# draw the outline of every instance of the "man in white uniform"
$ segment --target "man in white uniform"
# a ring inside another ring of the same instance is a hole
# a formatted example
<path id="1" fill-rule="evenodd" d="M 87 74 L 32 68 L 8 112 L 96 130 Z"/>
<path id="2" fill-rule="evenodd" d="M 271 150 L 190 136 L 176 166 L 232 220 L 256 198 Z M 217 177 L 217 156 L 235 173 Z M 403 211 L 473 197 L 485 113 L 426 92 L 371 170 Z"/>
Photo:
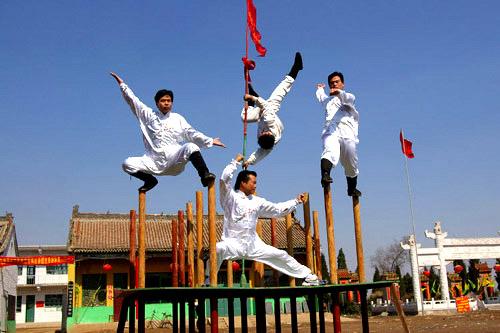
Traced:
<path id="1" fill-rule="evenodd" d="M 217 270 L 224 260 L 247 259 L 261 262 L 283 273 L 296 278 L 304 278 L 304 285 L 315 285 L 319 284 L 317 276 L 311 273 L 310 269 L 298 262 L 286 252 L 264 243 L 256 232 L 256 227 L 259 217 L 277 217 L 285 215 L 293 211 L 297 205 L 304 202 L 304 194 L 300 194 L 297 198 L 282 203 L 272 203 L 260 197 L 254 195 L 256 190 L 256 175 L 255 171 L 243 170 L 238 174 L 234 188 L 231 186 L 233 174 L 241 163 L 243 156 L 239 154 L 224 170 L 220 180 L 220 200 L 224 213 L 224 223 L 221 241 L 216 244 L 217 258 Z"/>
<path id="2" fill-rule="evenodd" d="M 258 95 L 249 83 L 249 93 L 244 96 L 249 106 L 247 110 L 247 123 L 258 122 L 258 128 L 257 133 L 259 148 L 249 156 L 249 157 L 244 163 L 244 168 L 257 163 L 269 154 L 275 145 L 280 141 L 284 127 L 277 114 L 280 109 L 281 103 L 286 95 L 290 90 L 297 76 L 299 71 L 303 69 L 303 64 L 301 55 L 298 51 L 295 56 L 294 64 L 292 66 L 289 73 L 274 90 L 269 98 L 266 100 Z M 245 120 L 245 110 L 243 109 L 241 113 L 242 120 Z"/>
<path id="3" fill-rule="evenodd" d="M 330 174 L 331 169 L 337 165 L 340 160 L 345 172 L 348 187 L 347 191 L 349 196 L 361 196 L 361 192 L 357 189 L 358 161 L 356 146 L 358 142 L 358 130 L 359 114 L 355 107 L 355 96 L 344 91 L 344 78 L 342 73 L 338 72 L 333 72 L 328 77 L 328 82 L 330 90 L 329 96 L 327 96 L 324 90 L 325 84 L 317 84 L 316 97 L 325 109 L 325 122 L 322 134 L 323 150 L 321 158 L 321 182 L 323 187 L 328 186 L 332 181 Z"/>
<path id="4" fill-rule="evenodd" d="M 213 139 L 196 130 L 179 114 L 171 112 L 173 101 L 173 92 L 168 90 L 159 90 L 154 97 L 159 112 L 154 111 L 139 100 L 132 91 L 116 73 L 110 73 L 116 80 L 120 87 L 124 98 L 139 121 L 146 152 L 142 157 L 130 157 L 125 160 L 122 166 L 125 172 L 143 181 L 144 185 L 140 187 L 139 191 L 147 191 L 153 188 L 158 182 L 154 175 L 178 175 L 183 171 L 188 161 L 192 162 L 200 177 L 203 186 L 208 186 L 209 182 L 215 179 L 215 175 L 210 173 L 200 152 L 200 147 L 207 148 L 213 145 L 226 147 L 217 137 Z"/>

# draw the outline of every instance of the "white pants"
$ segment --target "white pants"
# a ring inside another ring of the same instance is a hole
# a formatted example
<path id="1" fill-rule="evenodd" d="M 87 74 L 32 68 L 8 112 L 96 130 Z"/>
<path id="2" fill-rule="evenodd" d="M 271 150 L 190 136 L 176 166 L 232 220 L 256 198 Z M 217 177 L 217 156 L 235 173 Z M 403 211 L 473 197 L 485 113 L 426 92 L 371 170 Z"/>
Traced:
<path id="1" fill-rule="evenodd" d="M 122 165 L 123 170 L 128 173 L 131 174 L 141 171 L 145 173 L 156 175 L 169 175 L 174 176 L 180 174 L 184 169 L 186 164 L 187 164 L 192 153 L 201 150 L 195 143 L 187 143 L 180 145 L 170 146 L 166 148 L 164 154 L 160 154 L 154 153 L 146 154 L 141 157 L 130 157 L 125 160 Z"/>
<path id="2" fill-rule="evenodd" d="M 221 264 L 225 260 L 247 259 L 261 262 L 287 275 L 297 278 L 304 278 L 311 273 L 311 270 L 307 267 L 301 264 L 286 252 L 264 243 L 261 239 L 257 237 L 254 243 L 247 247 L 242 244 L 241 240 L 234 238 L 227 238 L 221 241 L 216 244 L 217 258 L 217 270 L 219 270 Z"/>
<path id="3" fill-rule="evenodd" d="M 339 159 L 344 169 L 346 176 L 351 178 L 355 177 L 359 174 L 358 165 L 358 160 L 356 148 L 356 141 L 353 139 L 340 137 L 336 132 L 332 134 L 325 134 L 322 136 L 323 146 L 323 151 L 321 157 L 328 160 L 336 167 L 339 161 Z"/>
<path id="4" fill-rule="evenodd" d="M 266 123 L 268 127 L 272 127 L 277 117 L 277 113 L 280 109 L 281 104 L 284 98 L 291 89 L 294 79 L 288 76 L 286 76 L 278 85 L 273 91 L 269 98 L 263 103 L 264 107 L 264 111 L 262 116 L 264 123 Z"/>

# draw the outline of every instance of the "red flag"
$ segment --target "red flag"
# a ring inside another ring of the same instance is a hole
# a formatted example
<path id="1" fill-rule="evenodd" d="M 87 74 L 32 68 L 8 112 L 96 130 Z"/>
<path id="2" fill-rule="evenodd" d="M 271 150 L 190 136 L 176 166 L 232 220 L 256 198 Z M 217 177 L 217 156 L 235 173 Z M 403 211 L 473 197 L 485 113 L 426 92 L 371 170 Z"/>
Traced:
<path id="1" fill-rule="evenodd" d="M 247 0 L 247 22 L 248 28 L 250 32 L 250 35 L 256 47 L 256 49 L 260 56 L 265 56 L 267 49 L 262 46 L 261 41 L 261 35 L 257 28 L 257 17 L 256 8 L 254 5 L 252 0 Z"/>
<path id="2" fill-rule="evenodd" d="M 410 159 L 415 157 L 413 152 L 412 151 L 412 142 L 404 138 L 402 130 L 400 132 L 400 140 L 403 154 L 410 158 Z"/>

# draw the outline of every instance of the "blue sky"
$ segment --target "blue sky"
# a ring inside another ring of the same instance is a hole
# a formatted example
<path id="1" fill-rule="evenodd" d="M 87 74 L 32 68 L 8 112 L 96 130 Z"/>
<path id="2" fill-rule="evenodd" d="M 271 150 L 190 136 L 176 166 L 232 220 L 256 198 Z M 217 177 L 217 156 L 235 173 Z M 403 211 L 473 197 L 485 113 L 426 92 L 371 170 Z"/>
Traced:
<path id="1" fill-rule="evenodd" d="M 500 83 L 499 2 L 441 1 L 316 1 L 312 2 L 255 0 L 258 12 L 258 26 L 269 54 L 262 59 L 250 48 L 258 67 L 251 73 L 256 90 L 266 97 L 288 71 L 296 51 L 303 52 L 304 68 L 282 106 L 280 116 L 286 128 L 282 140 L 270 156 L 257 166 L 259 194 L 273 201 L 284 201 L 303 191 L 310 192 L 312 210 L 318 210 L 324 227 L 322 191 L 319 181 L 320 136 L 324 112 L 314 98 L 315 84 L 326 81 L 326 76 L 335 69 L 345 73 L 346 89 L 356 94 L 360 120 L 360 187 L 365 257 L 369 258 L 376 249 L 410 233 L 406 180 L 398 136 L 400 127 L 414 143 L 415 160 L 409 161 L 418 240 L 430 247 L 422 232 L 439 219 L 450 237 L 493 237 L 499 229 L 500 204 L 498 147 L 500 116 L 498 100 Z M 5 2 L 0 3 L 0 69 L 1 117 L 0 210 L 14 213 L 19 244 L 65 244 L 72 206 L 78 204 L 83 212 L 125 212 L 136 207 L 138 182 L 120 170 L 125 157 L 142 155 L 143 147 L 138 126 L 108 71 L 117 71 L 143 101 L 153 107 L 153 94 L 161 87 L 175 91 L 174 110 L 184 115 L 193 126 L 208 135 L 221 137 L 228 147 L 202 151 L 209 166 L 217 175 L 242 146 L 242 126 L 239 117 L 244 87 L 241 58 L 244 54 L 245 1 L 211 1 L 209 5 L 200 1 L 93 1 L 39 1 Z M 148 213 L 173 212 L 183 208 L 201 186 L 191 165 L 179 177 L 163 177 L 148 198 Z M 346 195 L 342 167 L 333 172 L 336 245 L 344 249 L 351 270 L 356 268 L 351 200 Z M 249 149 L 256 148 L 255 126 L 249 126 Z M 326 250 L 326 236 L 321 239 Z"/>

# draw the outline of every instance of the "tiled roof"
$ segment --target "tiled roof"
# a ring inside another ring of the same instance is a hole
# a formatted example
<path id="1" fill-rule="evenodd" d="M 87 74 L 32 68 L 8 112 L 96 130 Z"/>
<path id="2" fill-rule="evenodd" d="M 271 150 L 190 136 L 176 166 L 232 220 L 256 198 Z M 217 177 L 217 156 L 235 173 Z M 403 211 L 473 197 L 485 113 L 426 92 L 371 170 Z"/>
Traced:
<path id="1" fill-rule="evenodd" d="M 8 246 L 11 239 L 12 234 L 15 232 L 15 229 L 13 221 L 13 217 L 11 213 L 8 213 L 4 216 L 0 216 L 0 255 L 4 254 Z"/>
<path id="2" fill-rule="evenodd" d="M 76 205 L 71 219 L 68 240 L 68 252 L 73 254 L 84 253 L 123 253 L 129 251 L 129 214 L 109 213 L 80 213 Z M 154 215 L 146 215 L 146 248 L 148 252 L 170 252 L 172 247 L 171 220 L 177 219 L 177 215 L 169 214 L 158 214 Z M 286 234 L 286 218 L 278 218 L 276 225 L 276 236 L 277 248 L 287 249 Z M 296 220 L 293 226 L 294 249 L 305 249 L 305 231 Z M 263 234 L 262 238 L 265 243 L 271 244 L 270 219 L 260 219 L 263 223 Z M 207 215 L 204 215 L 203 222 L 204 227 L 203 238 L 203 248 L 209 248 Z M 216 215 L 216 225 L 217 241 L 222 233 L 223 215 Z M 194 240 L 196 237 L 196 219 L 194 225 Z M 138 224 L 135 231 L 138 232 Z M 194 244 L 196 249 L 196 239 Z"/>

